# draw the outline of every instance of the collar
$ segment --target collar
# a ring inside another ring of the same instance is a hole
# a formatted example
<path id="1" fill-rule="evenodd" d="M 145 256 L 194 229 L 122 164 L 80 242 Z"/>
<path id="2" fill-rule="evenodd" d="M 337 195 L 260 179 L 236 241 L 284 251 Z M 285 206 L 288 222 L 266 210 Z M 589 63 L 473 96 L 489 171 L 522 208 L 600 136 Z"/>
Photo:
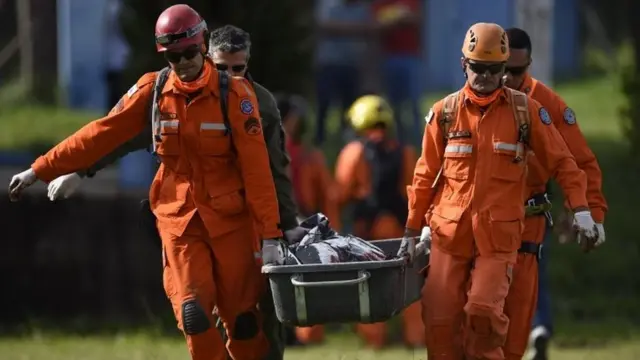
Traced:
<path id="1" fill-rule="evenodd" d="M 219 96 L 219 91 L 218 70 L 214 67 L 213 67 L 210 78 L 207 85 L 203 89 L 203 93 L 211 94 L 217 97 Z M 177 76 L 173 70 L 172 70 L 163 88 L 162 93 L 163 95 L 170 92 L 177 94 L 187 95 L 182 92 L 175 87 L 175 82 L 178 81 Z M 207 59 L 206 61 L 211 61 Z"/>
<path id="2" fill-rule="evenodd" d="M 507 90 L 506 87 L 502 86 L 499 94 L 497 100 L 502 101 L 506 101 L 504 102 L 510 103 L 511 99 L 510 98 L 507 94 Z M 462 104 L 463 106 L 472 105 L 472 101 L 468 98 L 463 90 L 460 90 L 460 93 L 463 99 Z"/>
<path id="3" fill-rule="evenodd" d="M 535 79 L 528 73 L 527 73 L 519 89 L 516 89 L 528 95 L 532 93 L 536 83 Z"/>

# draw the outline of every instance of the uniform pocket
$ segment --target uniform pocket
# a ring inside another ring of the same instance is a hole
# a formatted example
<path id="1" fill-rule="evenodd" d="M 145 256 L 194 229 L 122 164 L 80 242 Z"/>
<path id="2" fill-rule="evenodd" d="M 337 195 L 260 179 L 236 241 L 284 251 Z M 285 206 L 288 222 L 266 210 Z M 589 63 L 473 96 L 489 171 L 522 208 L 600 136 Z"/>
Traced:
<path id="1" fill-rule="evenodd" d="M 204 122 L 200 126 L 200 145 L 199 154 L 213 156 L 226 154 L 231 149 L 231 139 L 227 131 L 227 129 L 224 123 Z"/>
<path id="2" fill-rule="evenodd" d="M 246 208 L 245 201 L 244 190 L 236 190 L 234 191 L 220 195 L 211 195 L 211 203 L 212 209 L 221 215 L 226 216 L 230 216 L 237 215 L 243 212 Z"/>
<path id="3" fill-rule="evenodd" d="M 501 209 L 494 209 L 490 210 L 491 243 L 493 244 L 494 251 L 504 253 L 509 253 L 517 251 L 519 249 L 522 237 L 522 232 L 523 228 L 521 215 L 522 211 L 521 209 L 511 209 L 503 208 Z"/>
<path id="4" fill-rule="evenodd" d="M 459 143 L 449 143 L 445 149 L 443 167 L 443 176 L 449 179 L 458 180 L 467 180 L 469 177 L 473 148 L 473 144 Z"/>
<path id="5" fill-rule="evenodd" d="M 518 145 L 504 142 L 494 142 L 494 155 L 492 161 L 492 177 L 498 179 L 510 182 L 514 182 L 522 180 L 525 171 L 526 161 L 522 161 L 517 163 L 514 161 L 516 154 L 517 146 Z"/>
<path id="6" fill-rule="evenodd" d="M 462 208 L 446 206 L 447 207 L 436 207 L 433 209 L 429 223 L 432 233 L 432 241 L 440 247 L 446 250 L 456 250 L 455 247 L 454 240 L 459 222 L 463 212 Z"/>
<path id="7" fill-rule="evenodd" d="M 178 120 L 160 120 L 160 141 L 156 145 L 156 150 L 159 155 L 164 155 L 175 156 L 180 154 L 180 144 L 179 131 L 180 125 Z"/>

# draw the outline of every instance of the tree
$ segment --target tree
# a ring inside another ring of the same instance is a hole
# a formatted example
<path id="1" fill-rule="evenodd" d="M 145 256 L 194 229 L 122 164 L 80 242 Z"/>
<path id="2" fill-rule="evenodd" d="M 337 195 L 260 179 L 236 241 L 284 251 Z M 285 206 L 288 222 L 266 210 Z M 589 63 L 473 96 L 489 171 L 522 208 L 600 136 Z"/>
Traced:
<path id="1" fill-rule="evenodd" d="M 636 1 L 630 1 L 627 13 L 629 28 L 633 49 L 633 62 L 622 70 L 622 80 L 623 92 L 626 97 L 626 103 L 621 111 L 623 122 L 624 132 L 631 146 L 631 152 L 634 157 L 640 154 L 640 105 L 640 66 L 640 24 L 636 19 L 636 14 L 640 13 L 640 3 Z"/>
<path id="2" fill-rule="evenodd" d="M 313 2 L 296 0 L 280 0 L 276 1 L 252 0 L 219 1 L 203 0 L 180 1 L 157 0 L 124 0 L 125 7 L 121 20 L 124 33 L 132 48 L 127 78 L 132 84 L 143 74 L 166 66 L 164 59 L 156 53 L 153 38 L 153 33 L 156 19 L 165 8 L 177 3 L 186 3 L 198 11 L 206 20 L 210 29 L 226 24 L 232 24 L 240 27 L 251 33 L 252 43 L 252 57 L 250 63 L 250 70 L 254 78 L 272 91 L 290 91 L 300 93 L 306 93 L 311 74 L 311 36 L 313 24 L 312 19 L 312 8 Z"/>

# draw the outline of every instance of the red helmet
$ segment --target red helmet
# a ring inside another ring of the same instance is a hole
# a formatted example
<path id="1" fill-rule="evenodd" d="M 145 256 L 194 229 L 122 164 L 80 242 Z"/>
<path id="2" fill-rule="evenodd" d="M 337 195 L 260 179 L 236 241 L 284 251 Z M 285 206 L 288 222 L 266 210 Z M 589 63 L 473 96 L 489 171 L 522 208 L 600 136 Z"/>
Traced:
<path id="1" fill-rule="evenodd" d="M 156 22 L 155 31 L 155 36 L 157 51 L 161 52 L 173 50 L 180 50 L 192 45 L 206 44 L 205 34 L 207 31 L 207 24 L 199 14 L 193 9 L 187 5 L 183 4 L 178 4 L 170 7 L 163 11 Z"/>

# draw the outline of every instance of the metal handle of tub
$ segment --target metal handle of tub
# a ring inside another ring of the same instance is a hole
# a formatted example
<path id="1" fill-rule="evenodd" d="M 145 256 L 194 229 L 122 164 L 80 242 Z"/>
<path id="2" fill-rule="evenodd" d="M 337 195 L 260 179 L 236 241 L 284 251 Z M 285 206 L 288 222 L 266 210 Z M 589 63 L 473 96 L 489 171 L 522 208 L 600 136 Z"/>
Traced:
<path id="1" fill-rule="evenodd" d="M 345 286 L 356 285 L 364 282 L 368 280 L 371 276 L 369 272 L 365 271 L 361 271 L 356 279 L 341 280 L 327 281 L 309 282 L 305 282 L 300 280 L 301 275 L 297 274 L 291 277 L 291 284 L 298 287 L 320 287 L 341 286 Z"/>

